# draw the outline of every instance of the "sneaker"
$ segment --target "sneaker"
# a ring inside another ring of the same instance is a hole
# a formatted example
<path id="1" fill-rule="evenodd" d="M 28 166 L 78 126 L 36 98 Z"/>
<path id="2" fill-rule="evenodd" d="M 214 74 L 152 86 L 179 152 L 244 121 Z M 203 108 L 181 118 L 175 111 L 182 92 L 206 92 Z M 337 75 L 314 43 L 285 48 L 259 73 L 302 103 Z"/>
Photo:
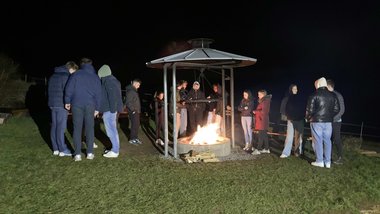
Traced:
<path id="1" fill-rule="evenodd" d="M 82 159 L 81 160 L 81 155 L 75 155 L 74 157 L 74 161 L 81 161 Z"/>
<path id="2" fill-rule="evenodd" d="M 332 163 L 339 165 L 343 164 L 343 159 L 340 157 L 335 161 Z"/>
<path id="3" fill-rule="evenodd" d="M 93 148 L 98 148 L 98 146 L 94 141 Z"/>
<path id="4" fill-rule="evenodd" d="M 142 144 L 142 141 L 140 139 L 136 138 L 135 140 L 137 144 Z"/>
<path id="5" fill-rule="evenodd" d="M 90 160 L 94 159 L 94 154 L 92 153 L 88 153 L 86 158 Z"/>
<path id="6" fill-rule="evenodd" d="M 324 167 L 324 163 L 322 162 L 311 162 L 311 165 L 319 167 Z"/>
<path id="7" fill-rule="evenodd" d="M 138 145 L 137 141 L 135 140 L 129 140 L 129 143 L 134 145 Z"/>
<path id="8" fill-rule="evenodd" d="M 325 167 L 327 168 L 331 168 L 331 163 L 325 163 Z"/>
<path id="9" fill-rule="evenodd" d="M 248 151 L 250 148 L 249 144 L 247 143 L 246 143 L 244 148 L 243 149 L 244 151 Z"/>
<path id="10" fill-rule="evenodd" d="M 267 149 L 260 150 L 260 153 L 265 153 L 269 154 L 270 152 L 270 150 L 268 149 Z"/>
<path id="11" fill-rule="evenodd" d="M 162 145 L 160 146 L 164 146 L 164 142 L 160 139 L 156 140 L 156 143 Z"/>
<path id="12" fill-rule="evenodd" d="M 110 158 L 117 158 L 119 154 L 120 153 L 116 153 L 112 151 L 107 152 L 109 153 L 103 154 L 103 157 Z"/>
<path id="13" fill-rule="evenodd" d="M 287 158 L 288 156 L 284 154 L 281 154 L 280 158 Z"/>
<path id="14" fill-rule="evenodd" d="M 62 157 L 68 156 L 72 156 L 72 154 L 71 153 L 63 152 L 59 152 L 59 156 Z"/>
<path id="15" fill-rule="evenodd" d="M 259 150 L 255 149 L 254 149 L 251 154 L 254 155 L 260 155 L 261 154 Z"/>
<path id="16" fill-rule="evenodd" d="M 103 154 L 106 154 L 112 150 L 105 149 Z"/>
<path id="17" fill-rule="evenodd" d="M 53 151 L 53 155 L 56 156 L 60 155 L 59 154 L 59 152 L 60 151 L 57 150 Z"/>

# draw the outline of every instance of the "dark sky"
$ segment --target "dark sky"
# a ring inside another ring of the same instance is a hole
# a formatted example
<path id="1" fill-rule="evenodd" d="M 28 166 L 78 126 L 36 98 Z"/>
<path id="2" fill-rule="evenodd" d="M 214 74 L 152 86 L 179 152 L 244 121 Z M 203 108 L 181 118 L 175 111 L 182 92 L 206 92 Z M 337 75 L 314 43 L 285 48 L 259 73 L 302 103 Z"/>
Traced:
<path id="1" fill-rule="evenodd" d="M 163 52 L 170 44 L 179 46 L 190 39 L 203 37 L 215 40 L 211 48 L 258 59 L 255 65 L 235 70 L 235 97 L 240 97 L 241 90 L 248 88 L 255 92 L 263 87 L 273 94 L 273 104 L 278 103 L 291 83 L 297 83 L 302 93 L 306 96 L 313 92 L 313 82 L 322 76 L 334 79 L 336 83 L 336 89 L 342 93 L 345 98 L 347 111 L 343 118 L 347 122 L 357 123 L 363 122 L 380 126 L 377 101 L 379 88 L 377 81 L 380 53 L 380 1 L 341 1 L 229 1 L 225 3 L 180 2 L 173 4 L 145 1 L 105 1 L 101 3 L 90 1 L 38 1 L 2 3 L 0 17 L 2 21 L 1 28 L 0 52 L 5 53 L 20 63 L 22 71 L 30 75 L 45 77 L 51 74 L 55 66 L 64 64 L 68 60 L 78 61 L 83 56 L 93 58 L 95 69 L 104 64 L 110 65 L 114 75 L 124 84 L 136 76 L 143 80 L 142 90 L 152 90 L 161 84 L 161 71 L 147 68 L 145 63 L 163 56 Z M 193 79 L 193 72 L 178 74 L 177 79 L 186 78 L 192 83 Z M 213 81 L 214 76 L 206 74 Z"/>

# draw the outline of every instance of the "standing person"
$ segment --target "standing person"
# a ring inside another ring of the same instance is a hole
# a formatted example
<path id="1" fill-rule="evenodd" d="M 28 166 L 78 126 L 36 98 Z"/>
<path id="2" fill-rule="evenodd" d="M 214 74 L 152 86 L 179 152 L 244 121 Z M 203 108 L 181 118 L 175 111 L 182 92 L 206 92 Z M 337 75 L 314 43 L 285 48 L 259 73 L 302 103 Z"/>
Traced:
<path id="1" fill-rule="evenodd" d="M 142 144 L 142 142 L 138 137 L 138 132 L 140 124 L 141 103 L 139 98 L 138 89 L 139 89 L 141 84 L 141 80 L 139 79 L 134 79 L 131 83 L 131 84 L 126 87 L 126 102 L 125 104 L 128 111 L 128 115 L 131 123 L 130 132 L 130 138 L 129 143 L 136 145 L 141 144 Z"/>
<path id="2" fill-rule="evenodd" d="M 270 153 L 268 136 L 267 132 L 269 128 L 269 116 L 270 106 L 272 95 L 268 95 L 266 90 L 262 90 L 264 89 L 258 91 L 258 104 L 256 108 L 253 112 L 255 116 L 255 129 L 258 133 L 258 138 L 257 147 L 256 149 L 252 149 L 252 153 L 253 155 L 257 155 L 263 153 Z M 262 148 L 264 143 L 264 149 Z"/>
<path id="3" fill-rule="evenodd" d="M 102 91 L 101 103 L 99 111 L 103 113 L 102 116 L 107 136 L 108 136 L 111 142 L 112 146 L 111 150 L 106 150 L 106 153 L 102 155 L 107 158 L 116 158 L 119 156 L 119 152 L 120 144 L 119 135 L 117 127 L 117 119 L 118 113 L 123 112 L 123 104 L 121 90 L 121 85 L 118 79 L 113 75 L 109 66 L 104 64 L 98 71 L 98 75 L 101 79 Z"/>
<path id="4" fill-rule="evenodd" d="M 172 137 L 176 139 L 180 136 L 184 135 L 185 134 L 180 132 L 181 123 L 183 119 L 181 119 L 181 111 L 184 107 L 185 110 L 186 108 L 185 100 L 182 100 L 180 95 L 180 91 L 182 88 L 182 86 L 181 81 L 179 82 L 177 82 L 175 91 L 171 88 L 170 102 L 169 111 L 171 116 L 176 118 L 175 136 Z M 174 113 L 173 114 L 173 109 L 174 103 L 176 104 L 176 108 Z M 175 100 L 173 100 L 173 93 L 175 93 Z M 186 125 L 187 123 L 187 118 L 186 119 Z M 186 115 L 187 116 L 187 112 Z"/>
<path id="5" fill-rule="evenodd" d="M 253 97 L 251 91 L 247 89 L 243 91 L 243 97 L 238 107 L 238 110 L 241 114 L 241 122 L 244 134 L 245 143 L 245 147 L 242 149 L 246 151 L 250 149 L 252 145 L 252 124 L 253 120 L 252 113 L 254 109 L 254 102 Z"/>
<path id="6" fill-rule="evenodd" d="M 203 118 L 205 107 L 205 103 L 203 102 L 199 102 L 196 100 L 204 100 L 205 96 L 204 92 L 200 90 L 200 83 L 196 80 L 193 84 L 193 88 L 189 91 L 188 98 L 188 105 L 189 117 L 191 134 L 192 134 L 196 131 L 198 126 L 202 126 L 203 124 Z"/>
<path id="7" fill-rule="evenodd" d="M 314 166 L 330 168 L 331 166 L 331 144 L 332 126 L 332 122 L 334 117 L 339 111 L 339 106 L 338 101 L 335 96 L 332 92 L 328 91 L 327 86 L 327 80 L 323 77 L 315 81 L 315 85 L 316 91 L 309 97 L 306 108 L 306 112 L 305 119 L 310 122 L 310 125 L 312 137 L 312 143 L 313 143 L 316 155 L 316 161 L 310 164 Z"/>
<path id="8" fill-rule="evenodd" d="M 339 92 L 335 90 L 335 84 L 333 80 L 328 78 L 327 83 L 327 87 L 329 91 L 333 92 L 336 96 L 338 100 L 339 108 L 340 109 L 338 113 L 334 116 L 332 126 L 332 130 L 333 144 L 336 146 L 337 152 L 338 157 L 336 161 L 333 162 L 336 164 L 343 164 L 343 147 L 341 139 L 341 130 L 342 118 L 341 118 L 345 111 L 345 107 L 344 100 L 343 96 Z"/>
<path id="9" fill-rule="evenodd" d="M 154 97 L 154 103 L 155 115 L 156 133 L 156 138 L 155 143 L 157 144 L 164 145 L 164 143 L 162 139 L 161 138 L 161 130 L 163 134 L 164 132 L 164 92 L 160 91 L 156 91 Z"/>
<path id="10" fill-rule="evenodd" d="M 74 161 L 81 161 L 81 143 L 83 123 L 84 123 L 85 132 L 87 149 L 87 159 L 93 159 L 94 157 L 93 151 L 94 139 L 94 119 L 99 113 L 101 94 L 102 92 L 100 80 L 92 64 L 92 60 L 87 58 L 82 58 L 80 69 L 71 76 L 65 88 L 65 108 L 72 111 L 73 125 L 73 138 L 75 146 L 75 152 Z"/>
<path id="11" fill-rule="evenodd" d="M 222 100 L 222 92 L 221 87 L 219 84 L 215 83 L 212 87 L 212 91 L 210 95 L 206 98 L 209 99 L 216 100 L 218 101 L 212 101 L 207 104 L 207 112 L 208 110 L 207 119 L 207 125 L 211 124 L 216 122 L 216 115 L 217 105 L 219 100 Z M 220 110 L 219 108 L 218 110 Z M 219 115 L 221 115 L 220 113 Z"/>
<path id="12" fill-rule="evenodd" d="M 188 111 L 187 107 L 184 103 L 188 98 L 188 92 L 186 88 L 187 88 L 188 83 L 186 80 L 182 80 L 179 82 L 181 86 L 181 88 L 179 89 L 180 103 L 184 104 L 182 105 L 178 103 L 177 104 L 180 110 L 180 121 L 179 136 L 182 137 L 186 136 L 187 132 L 188 115 Z"/>
<path id="13" fill-rule="evenodd" d="M 293 153 L 297 158 L 301 152 L 302 138 L 304 127 L 305 107 L 305 103 L 302 99 L 298 92 L 298 86 L 292 83 L 289 87 L 289 95 L 287 95 L 287 101 L 285 105 L 285 116 L 287 120 L 287 128 L 286 137 L 283 150 L 280 158 L 285 158 L 289 157 L 293 147 Z"/>
<path id="14" fill-rule="evenodd" d="M 50 134 L 53 152 L 53 155 L 58 155 L 61 157 L 68 156 L 72 156 L 71 152 L 68 148 L 65 142 L 65 135 L 64 135 L 67 125 L 68 112 L 65 108 L 64 101 L 64 90 L 70 74 L 74 73 L 78 68 L 77 64 L 72 61 L 68 61 L 64 66 L 55 67 L 53 75 L 49 78 L 48 85 L 48 105 L 51 111 L 51 127 Z"/>

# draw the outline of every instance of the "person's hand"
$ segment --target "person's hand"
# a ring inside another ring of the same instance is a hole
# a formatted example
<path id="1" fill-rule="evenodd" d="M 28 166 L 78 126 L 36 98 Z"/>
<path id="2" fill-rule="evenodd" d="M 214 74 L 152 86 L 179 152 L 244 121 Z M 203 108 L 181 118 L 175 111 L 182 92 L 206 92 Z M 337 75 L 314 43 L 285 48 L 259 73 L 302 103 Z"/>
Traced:
<path id="1" fill-rule="evenodd" d="M 99 111 L 96 111 L 95 109 L 94 116 L 95 117 L 97 117 L 99 115 Z"/>
<path id="2" fill-rule="evenodd" d="M 133 111 L 132 110 L 132 114 L 135 114 L 137 112 Z"/>
<path id="3" fill-rule="evenodd" d="M 253 111 L 251 112 L 254 114 L 257 112 Z"/>
<path id="4" fill-rule="evenodd" d="M 249 108 L 246 106 L 243 108 L 246 110 Z"/>
<path id="5" fill-rule="evenodd" d="M 70 110 L 71 108 L 71 104 L 65 104 L 65 109 Z"/>

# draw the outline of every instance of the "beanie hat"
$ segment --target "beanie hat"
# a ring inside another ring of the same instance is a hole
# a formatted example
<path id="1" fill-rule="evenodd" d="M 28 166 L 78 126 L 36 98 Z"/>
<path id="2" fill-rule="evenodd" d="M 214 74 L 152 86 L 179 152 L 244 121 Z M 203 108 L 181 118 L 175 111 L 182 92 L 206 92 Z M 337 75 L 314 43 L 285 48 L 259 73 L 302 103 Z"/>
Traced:
<path id="1" fill-rule="evenodd" d="M 315 88 L 317 89 L 321 87 L 327 87 L 327 82 L 325 78 L 323 77 L 321 77 L 321 78 L 315 81 Z"/>
<path id="2" fill-rule="evenodd" d="M 107 65 L 103 65 L 98 71 L 98 75 L 100 78 L 108 76 L 112 74 L 111 71 L 110 67 Z"/>

